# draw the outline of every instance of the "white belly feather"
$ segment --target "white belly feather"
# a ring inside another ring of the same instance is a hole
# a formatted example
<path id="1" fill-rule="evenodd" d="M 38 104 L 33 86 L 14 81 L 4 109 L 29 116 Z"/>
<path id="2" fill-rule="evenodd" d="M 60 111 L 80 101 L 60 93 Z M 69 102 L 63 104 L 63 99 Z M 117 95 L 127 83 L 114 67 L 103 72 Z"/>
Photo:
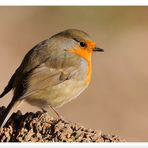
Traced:
<path id="1" fill-rule="evenodd" d="M 80 93 L 86 89 L 87 87 L 86 83 L 83 82 L 85 81 L 79 81 L 72 79 L 67 81 L 66 81 L 58 85 L 51 87 L 47 88 L 36 93 L 25 99 L 27 102 L 33 105 L 41 107 L 46 106 L 47 104 L 52 106 L 53 107 L 57 107 L 61 106 L 66 103 L 70 101 L 80 95 Z"/>

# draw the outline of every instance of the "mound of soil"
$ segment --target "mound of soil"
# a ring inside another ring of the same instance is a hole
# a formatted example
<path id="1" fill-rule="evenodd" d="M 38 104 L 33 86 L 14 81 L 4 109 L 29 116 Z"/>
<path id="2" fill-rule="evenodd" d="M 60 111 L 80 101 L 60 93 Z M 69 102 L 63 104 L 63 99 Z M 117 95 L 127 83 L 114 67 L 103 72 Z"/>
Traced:
<path id="1" fill-rule="evenodd" d="M 4 128 L 0 128 L 0 141 L 3 142 L 124 142 L 125 140 L 115 135 L 111 135 L 102 133 L 101 131 L 89 129 L 82 126 L 77 123 L 67 122 L 68 121 L 54 119 L 47 114 L 48 113 L 38 112 L 34 113 L 30 112 L 23 115 L 19 110 L 17 113 L 13 113 Z M 0 121 L 2 116 L 5 109 L 5 107 L 0 107 Z"/>

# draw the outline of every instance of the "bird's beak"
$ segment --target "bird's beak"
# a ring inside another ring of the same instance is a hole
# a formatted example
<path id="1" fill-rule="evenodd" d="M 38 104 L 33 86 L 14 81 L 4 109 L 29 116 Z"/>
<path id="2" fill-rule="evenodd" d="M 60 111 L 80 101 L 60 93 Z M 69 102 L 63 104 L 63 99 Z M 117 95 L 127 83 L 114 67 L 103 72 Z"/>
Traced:
<path id="1" fill-rule="evenodd" d="M 104 52 L 104 50 L 100 48 L 97 47 L 92 50 L 95 52 Z"/>

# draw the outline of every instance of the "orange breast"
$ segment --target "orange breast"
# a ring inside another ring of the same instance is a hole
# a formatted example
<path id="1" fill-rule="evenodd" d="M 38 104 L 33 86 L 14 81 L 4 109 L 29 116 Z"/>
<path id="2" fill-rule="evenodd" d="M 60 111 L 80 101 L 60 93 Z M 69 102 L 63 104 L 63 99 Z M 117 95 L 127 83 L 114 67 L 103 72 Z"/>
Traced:
<path id="1" fill-rule="evenodd" d="M 91 58 L 92 54 L 92 50 L 88 50 L 79 48 L 77 49 L 68 50 L 70 51 L 68 52 L 74 53 L 79 56 L 83 58 L 84 58 L 85 61 L 86 59 L 87 65 L 87 73 L 86 84 L 89 84 L 91 80 L 92 68 Z"/>
<path id="2" fill-rule="evenodd" d="M 91 61 L 87 61 L 88 66 L 87 69 L 87 76 L 86 83 L 89 84 L 91 80 L 92 70 L 92 65 Z"/>

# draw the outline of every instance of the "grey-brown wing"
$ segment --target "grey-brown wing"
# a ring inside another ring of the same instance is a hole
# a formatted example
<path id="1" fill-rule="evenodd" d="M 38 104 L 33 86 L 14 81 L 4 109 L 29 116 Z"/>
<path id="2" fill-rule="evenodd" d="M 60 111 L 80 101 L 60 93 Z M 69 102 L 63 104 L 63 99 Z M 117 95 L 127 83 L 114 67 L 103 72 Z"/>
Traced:
<path id="1" fill-rule="evenodd" d="M 50 58 L 50 53 L 48 47 L 48 40 L 45 40 L 43 41 L 32 48 L 25 56 L 19 68 L 18 69 L 18 73 L 20 74 L 24 74 L 28 73 L 32 71 L 37 67 L 39 66 L 47 60 L 48 60 L 49 56 Z"/>
<path id="2" fill-rule="evenodd" d="M 47 54 L 48 46 L 48 40 L 46 40 L 42 41 L 42 42 L 38 44 L 29 51 L 24 58 L 20 66 L 19 67 L 12 76 L 4 90 L 0 96 L 1 99 L 4 95 L 5 95 L 12 89 L 17 87 L 18 89 L 17 88 L 17 93 L 16 97 L 20 97 L 18 96 L 21 95 L 24 88 L 23 89 L 23 85 L 22 85 L 25 78 L 30 72 L 41 64 L 45 61 L 47 60 L 49 55 Z"/>
<path id="3" fill-rule="evenodd" d="M 70 79 L 71 78 L 75 77 L 78 72 L 78 71 L 75 67 L 71 67 L 64 69 L 56 69 L 48 67 L 44 64 L 42 64 L 34 70 L 28 77 L 27 82 L 27 88 L 25 93 L 21 98 L 29 97 L 31 95 L 37 93 L 37 92 L 42 90 L 48 87 L 54 86 L 64 82 L 65 81 Z"/>

